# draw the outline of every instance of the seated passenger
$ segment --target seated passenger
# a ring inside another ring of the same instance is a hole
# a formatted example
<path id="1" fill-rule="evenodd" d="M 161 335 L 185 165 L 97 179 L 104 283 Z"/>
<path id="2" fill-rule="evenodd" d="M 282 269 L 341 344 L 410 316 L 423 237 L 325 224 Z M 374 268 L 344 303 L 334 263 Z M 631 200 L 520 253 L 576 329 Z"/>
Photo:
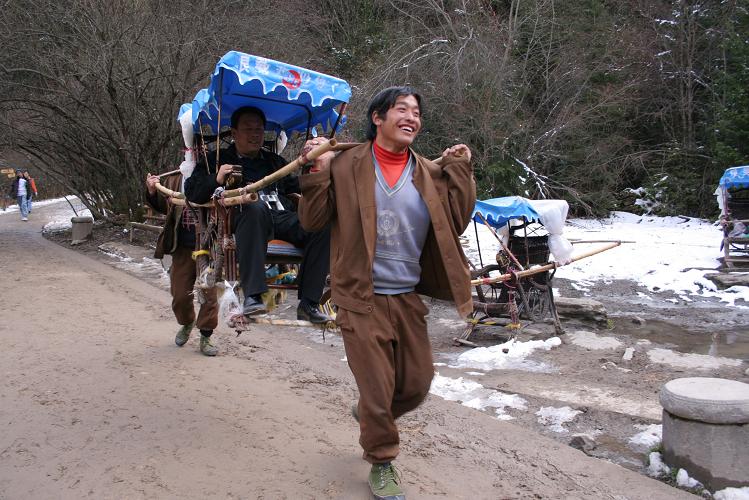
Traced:
<path id="1" fill-rule="evenodd" d="M 265 260 L 268 240 L 281 239 L 305 250 L 297 282 L 299 286 L 298 296 L 300 301 L 297 311 L 297 318 L 320 324 L 332 319 L 317 309 L 329 268 L 329 253 L 330 235 L 329 228 L 313 233 L 307 232 L 302 229 L 294 207 L 285 195 L 300 193 L 297 177 L 291 176 L 265 188 L 264 192 L 277 191 L 284 210 L 271 209 L 262 201 L 240 205 L 234 209 L 234 227 L 241 285 L 244 295 L 243 315 L 250 316 L 265 313 L 266 309 L 260 296 L 268 289 L 265 278 Z M 234 143 L 220 154 L 220 167 L 216 169 L 215 155 L 208 155 L 208 167 L 202 159 L 184 185 L 187 199 L 195 203 L 207 203 L 216 189 L 226 183 L 234 165 L 242 166 L 242 180 L 245 185 L 259 180 L 284 166 L 287 162 L 280 156 L 263 148 L 266 119 L 262 110 L 250 106 L 237 109 L 231 116 L 231 131 Z"/>

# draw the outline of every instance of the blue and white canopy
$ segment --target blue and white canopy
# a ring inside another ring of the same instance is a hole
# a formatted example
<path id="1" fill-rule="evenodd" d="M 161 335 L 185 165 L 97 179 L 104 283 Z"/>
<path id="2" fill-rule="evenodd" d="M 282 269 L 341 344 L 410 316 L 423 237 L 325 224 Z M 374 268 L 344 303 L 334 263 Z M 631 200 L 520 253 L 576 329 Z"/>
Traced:
<path id="1" fill-rule="evenodd" d="M 479 214 L 492 226 L 496 228 L 500 228 L 507 224 L 508 220 L 524 218 L 529 221 L 540 221 L 540 215 L 532 206 L 528 199 L 517 196 L 510 196 L 485 200 L 477 200 L 474 209 L 472 216 L 473 220 L 478 223 L 483 223 Z"/>
<path id="2" fill-rule="evenodd" d="M 719 184 L 720 188 L 726 189 L 745 188 L 749 188 L 749 166 L 740 166 L 736 167 L 728 168 L 724 173 L 720 180 Z"/>
<path id="3" fill-rule="evenodd" d="M 509 230 L 506 226 L 511 219 L 521 219 L 542 224 L 549 234 L 549 247 L 557 262 L 564 264 L 571 260 L 573 249 L 571 244 L 563 235 L 564 225 L 568 214 L 569 206 L 567 202 L 563 200 L 548 199 L 544 200 L 531 200 L 517 196 L 512 196 L 476 201 L 472 216 L 475 222 L 483 223 L 479 214 L 485 219 L 490 226 L 498 229 L 505 239 L 509 234 Z"/>
<path id="4" fill-rule="evenodd" d="M 237 109 L 244 106 L 253 106 L 259 108 L 265 113 L 267 121 L 266 130 L 279 132 L 284 131 L 288 134 L 295 131 L 302 132 L 319 125 L 325 132 L 343 125 L 336 108 L 350 99 L 351 89 L 348 83 L 344 80 L 288 64 L 231 50 L 220 59 L 211 75 L 209 86 L 197 93 L 191 105 L 193 128 L 197 133 L 202 125 L 204 133 L 213 134 L 230 125 L 231 114 Z M 219 124 L 219 104 L 221 108 Z"/>

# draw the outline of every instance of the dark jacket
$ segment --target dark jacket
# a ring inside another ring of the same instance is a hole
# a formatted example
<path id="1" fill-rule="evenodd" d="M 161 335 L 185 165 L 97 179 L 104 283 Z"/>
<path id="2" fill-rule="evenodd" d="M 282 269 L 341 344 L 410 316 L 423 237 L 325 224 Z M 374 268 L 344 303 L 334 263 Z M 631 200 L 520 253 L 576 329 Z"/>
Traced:
<path id="1" fill-rule="evenodd" d="M 300 222 L 306 231 L 316 231 L 331 223 L 331 288 L 333 301 L 345 309 L 363 313 L 372 312 L 374 307 L 374 292 L 372 272 L 376 241 L 375 173 L 371 150 L 373 144 L 369 141 L 336 156 L 329 169 L 303 175 L 300 180 L 302 195 L 299 207 Z M 475 203 L 476 187 L 470 162 L 462 158 L 447 157 L 440 166 L 414 153 L 417 162 L 413 175 L 413 182 L 426 205 L 431 218 L 431 224 L 421 256 L 421 278 L 415 289 L 418 293 L 455 302 L 458 312 L 464 317 L 473 311 L 468 265 L 458 238 L 468 225 Z"/>
<path id="2" fill-rule="evenodd" d="M 241 165 L 243 172 L 243 186 L 259 180 L 286 165 L 288 162 L 280 156 L 264 149 L 260 151 L 259 157 L 254 159 L 239 156 L 233 144 L 221 152 L 219 162 L 221 164 Z M 185 183 L 185 194 L 188 200 L 194 203 L 208 203 L 216 188 L 220 187 L 216 180 L 216 169 L 215 152 L 208 155 L 208 167 L 203 159 L 196 167 L 192 175 Z M 300 193 L 298 178 L 294 176 L 288 176 L 265 188 L 265 192 L 276 190 L 282 203 L 287 210 L 294 210 L 294 206 L 287 197 L 289 194 Z"/>
<path id="3" fill-rule="evenodd" d="M 10 193 L 13 198 L 18 198 L 18 185 L 21 178 L 17 177 L 12 181 Z M 26 182 L 26 197 L 33 195 L 31 182 L 25 178 Z"/>
<path id="4" fill-rule="evenodd" d="M 166 215 L 164 227 L 157 240 L 156 249 L 153 257 L 160 259 L 166 254 L 171 254 L 180 246 L 193 249 L 195 246 L 195 229 L 190 230 L 181 225 L 182 214 L 186 207 L 178 206 L 168 203 L 165 197 L 157 192 L 153 196 L 146 191 L 146 201 L 152 208 L 158 212 Z M 180 173 L 176 173 L 162 178 L 161 184 L 165 187 L 173 191 L 179 192 L 181 190 L 182 176 Z"/>

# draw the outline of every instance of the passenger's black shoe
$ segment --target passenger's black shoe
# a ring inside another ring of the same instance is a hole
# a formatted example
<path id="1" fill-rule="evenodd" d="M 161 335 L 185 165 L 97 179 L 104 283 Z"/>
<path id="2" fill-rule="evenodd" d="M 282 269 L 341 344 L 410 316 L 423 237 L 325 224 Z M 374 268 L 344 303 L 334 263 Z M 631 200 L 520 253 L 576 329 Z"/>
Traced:
<path id="1" fill-rule="evenodd" d="M 333 321 L 331 317 L 323 313 L 318 309 L 318 305 L 303 300 L 301 300 L 297 309 L 297 320 L 305 320 L 315 324 L 324 324 L 328 322 Z"/>
<path id="2" fill-rule="evenodd" d="M 257 296 L 249 296 L 245 298 L 243 309 L 243 316 L 252 316 L 266 313 L 267 311 L 265 305 L 262 301 L 261 297 L 256 295 Z"/>

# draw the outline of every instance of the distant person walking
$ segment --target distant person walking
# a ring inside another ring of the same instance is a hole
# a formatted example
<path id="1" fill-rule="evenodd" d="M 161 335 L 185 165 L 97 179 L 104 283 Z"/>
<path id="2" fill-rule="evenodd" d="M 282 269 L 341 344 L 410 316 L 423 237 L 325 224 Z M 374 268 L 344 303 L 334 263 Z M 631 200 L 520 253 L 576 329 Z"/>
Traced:
<path id="1" fill-rule="evenodd" d="M 29 174 L 28 170 L 24 169 L 23 174 L 24 179 L 26 179 L 27 183 L 27 213 L 30 214 L 32 210 L 32 199 L 36 197 L 38 193 L 35 181 Z"/>
<path id="2" fill-rule="evenodd" d="M 20 169 L 16 169 L 16 178 L 13 180 L 10 193 L 13 198 L 17 200 L 21 214 L 21 221 L 28 221 L 28 209 L 27 198 L 30 192 L 31 188 L 30 184 L 27 179 L 23 175 L 23 171 Z"/>

